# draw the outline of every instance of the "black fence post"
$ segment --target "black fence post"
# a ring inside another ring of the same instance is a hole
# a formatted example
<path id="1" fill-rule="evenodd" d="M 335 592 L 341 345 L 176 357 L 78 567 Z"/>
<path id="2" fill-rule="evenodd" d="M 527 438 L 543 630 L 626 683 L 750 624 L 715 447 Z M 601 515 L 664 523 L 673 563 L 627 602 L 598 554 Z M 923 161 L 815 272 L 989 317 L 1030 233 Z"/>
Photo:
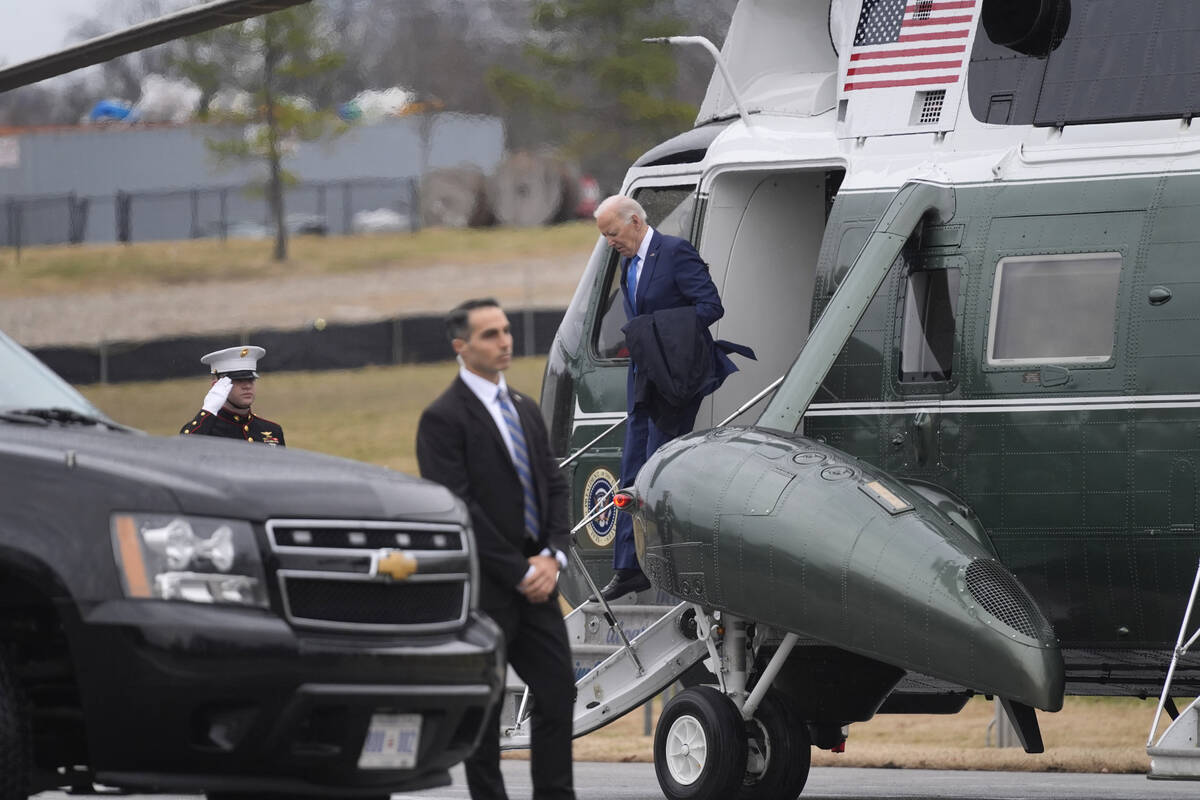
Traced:
<path id="1" fill-rule="evenodd" d="M 348 234 L 352 233 L 352 217 L 353 213 L 352 202 L 353 202 L 351 185 L 348 181 L 342 183 L 343 193 L 343 233 Z"/>
<path id="2" fill-rule="evenodd" d="M 194 239 L 199 238 L 203 235 L 200 229 L 199 214 L 199 191 L 193 188 L 190 193 L 191 219 L 191 225 L 190 236 Z"/>
<path id="3" fill-rule="evenodd" d="M 97 350 L 98 360 L 98 375 L 99 383 L 106 384 L 109 382 L 109 353 L 108 342 L 102 338 L 98 344 Z"/>
<path id="4" fill-rule="evenodd" d="M 404 355 L 403 326 L 403 318 L 397 317 L 391 320 L 392 335 L 391 350 L 391 364 L 402 364 Z"/>
<path id="5" fill-rule="evenodd" d="M 227 188 L 221 188 L 219 194 L 219 223 L 220 238 L 223 242 L 227 240 L 227 229 L 228 225 L 227 216 Z"/>
<path id="6" fill-rule="evenodd" d="M 69 240 L 71 244 L 81 244 L 85 239 L 90 201 L 87 197 L 77 198 L 72 193 L 69 211 Z"/>
<path id="7" fill-rule="evenodd" d="M 131 218 L 132 196 L 124 191 L 117 191 L 115 198 L 116 234 L 118 242 L 127 244 L 131 242 Z"/>

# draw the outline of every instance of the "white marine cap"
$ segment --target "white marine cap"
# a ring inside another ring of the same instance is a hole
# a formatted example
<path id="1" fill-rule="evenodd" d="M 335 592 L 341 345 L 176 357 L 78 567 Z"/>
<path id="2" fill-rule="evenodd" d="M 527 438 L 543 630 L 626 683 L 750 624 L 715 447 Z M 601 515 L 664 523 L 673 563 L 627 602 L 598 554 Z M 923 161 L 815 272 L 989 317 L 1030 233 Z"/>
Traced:
<path id="1" fill-rule="evenodd" d="M 259 377 L 257 371 L 257 363 L 265 354 L 265 348 L 247 345 L 223 349 L 206 354 L 201 358 L 201 362 L 209 366 L 213 374 L 238 379 Z"/>

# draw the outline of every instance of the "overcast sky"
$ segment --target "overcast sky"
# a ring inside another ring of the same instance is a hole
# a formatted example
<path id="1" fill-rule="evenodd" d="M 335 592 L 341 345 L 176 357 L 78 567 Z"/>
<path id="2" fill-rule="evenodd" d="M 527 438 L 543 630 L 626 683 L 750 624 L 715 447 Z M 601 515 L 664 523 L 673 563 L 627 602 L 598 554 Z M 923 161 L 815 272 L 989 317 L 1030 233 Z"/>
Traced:
<path id="1" fill-rule="evenodd" d="M 121 20 L 131 17 L 136 23 L 146 19 L 137 0 L 0 0 L 0 63 L 15 64 L 58 50 L 67 44 L 68 33 L 78 22 L 103 16 L 111 16 L 115 8 Z M 212 0 L 162 0 L 161 6 L 168 10 L 199 5 Z M 129 23 L 113 22 L 110 27 L 114 30 L 125 27 Z"/>
<path id="2" fill-rule="evenodd" d="M 67 33 L 76 22 L 96 14 L 97 0 L 37 0 L 33 3 L 26 0 L 0 0 L 0 19 L 4 20 L 0 28 L 0 60 L 11 65 L 54 51 L 64 44 Z"/>

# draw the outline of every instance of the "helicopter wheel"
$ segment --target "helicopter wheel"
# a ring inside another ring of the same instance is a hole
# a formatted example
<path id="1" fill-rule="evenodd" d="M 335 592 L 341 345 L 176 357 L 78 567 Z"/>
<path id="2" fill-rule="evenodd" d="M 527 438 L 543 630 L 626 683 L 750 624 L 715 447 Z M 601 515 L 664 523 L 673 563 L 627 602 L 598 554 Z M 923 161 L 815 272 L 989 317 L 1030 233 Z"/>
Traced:
<path id="1" fill-rule="evenodd" d="M 696 686 L 684 690 L 667 703 L 657 724 L 654 743 L 655 770 L 661 789 L 668 800 L 722 800 L 734 796 L 740 788 L 746 768 L 747 743 L 744 723 L 732 701 L 711 686 Z"/>
<path id="2" fill-rule="evenodd" d="M 763 698 L 753 718 L 746 723 L 748 746 L 748 765 L 739 794 L 739 800 L 794 800 L 801 794 L 809 774 L 811 759 L 811 745 L 806 726 L 796 718 L 787 705 L 775 691 L 769 691 Z"/>

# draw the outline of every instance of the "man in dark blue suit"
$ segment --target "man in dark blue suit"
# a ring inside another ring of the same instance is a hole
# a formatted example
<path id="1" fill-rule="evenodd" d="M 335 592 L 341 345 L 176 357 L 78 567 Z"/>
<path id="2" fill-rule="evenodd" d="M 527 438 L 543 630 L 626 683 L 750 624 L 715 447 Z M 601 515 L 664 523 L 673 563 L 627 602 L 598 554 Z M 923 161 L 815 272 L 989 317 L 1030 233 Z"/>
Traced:
<path id="1" fill-rule="evenodd" d="M 688 241 L 656 231 L 647 223 L 644 209 L 634 199 L 621 195 L 615 195 L 603 200 L 594 213 L 599 230 L 610 246 L 620 254 L 621 285 L 627 317 L 631 320 L 638 316 L 688 306 L 693 307 L 700 327 L 704 330 L 723 316 L 724 310 L 706 264 Z M 628 487 L 651 454 L 667 441 L 692 429 L 702 396 L 698 394 L 676 412 L 672 433 L 664 432 L 651 417 L 645 405 L 634 403 L 635 376 L 639 365 L 634 360 L 630 367 L 627 386 L 627 406 L 629 412 L 622 458 L 620 484 Z M 650 584 L 637 562 L 630 514 L 618 514 L 614 547 L 614 577 L 600 592 L 608 600 L 649 588 Z"/>

